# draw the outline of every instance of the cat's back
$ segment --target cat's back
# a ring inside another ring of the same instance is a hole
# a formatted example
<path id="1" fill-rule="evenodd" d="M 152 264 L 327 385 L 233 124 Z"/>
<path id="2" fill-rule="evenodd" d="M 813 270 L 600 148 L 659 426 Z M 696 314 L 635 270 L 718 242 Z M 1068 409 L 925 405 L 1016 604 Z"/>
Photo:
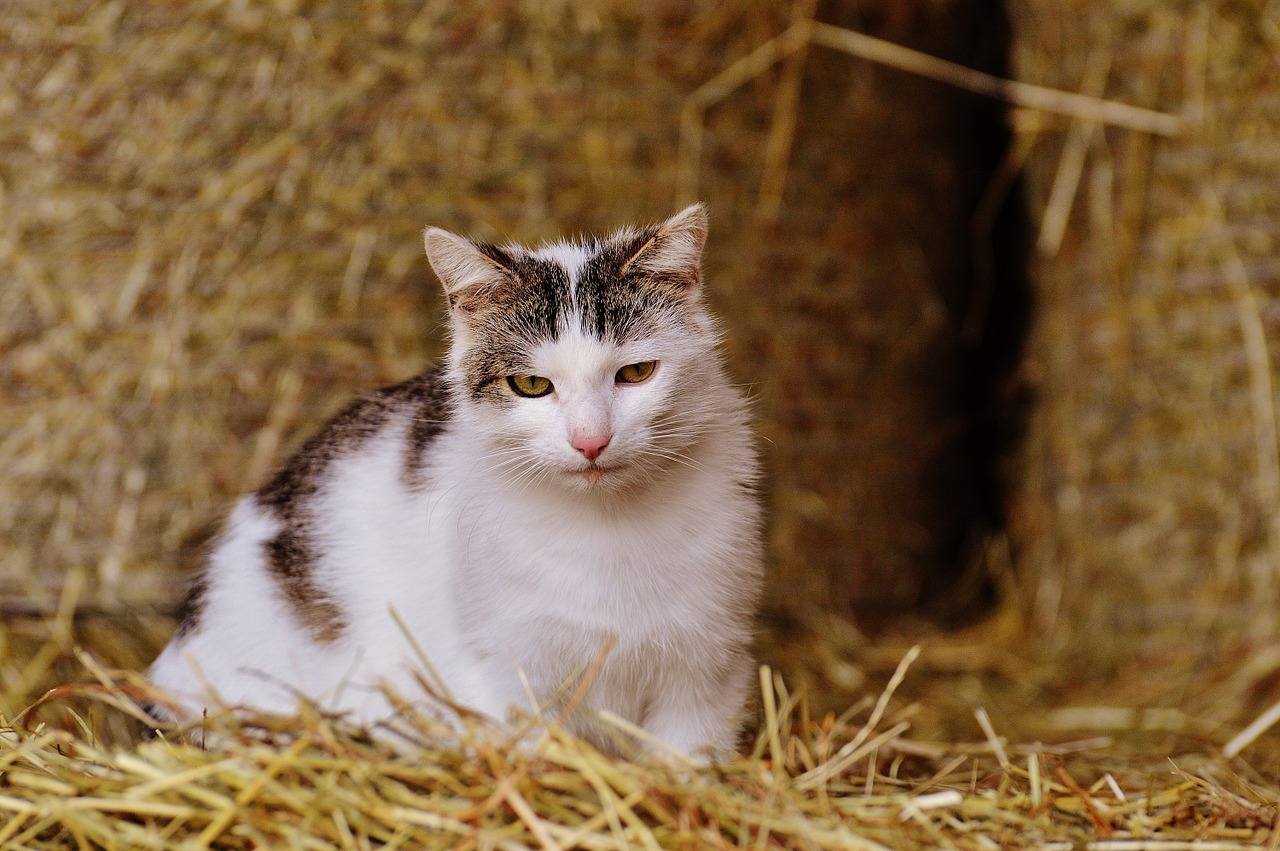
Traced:
<path id="1" fill-rule="evenodd" d="M 203 600 L 222 574 L 259 569 L 272 579 L 292 612 L 323 641 L 341 631 L 343 616 L 335 602 L 327 600 L 322 578 L 324 563 L 345 532 L 361 527 L 377 533 L 376 514 L 391 517 L 407 496 L 427 488 L 431 450 L 449 425 L 451 409 L 445 377 L 436 369 L 361 397 L 332 418 L 290 458 L 261 489 L 241 499 L 204 575 L 195 584 L 185 607 L 179 633 L 197 628 Z M 222 551 L 255 547 L 259 558 L 218 559 Z"/>
<path id="2" fill-rule="evenodd" d="M 363 613 L 352 610 L 352 598 L 335 566 L 354 550 L 363 552 L 363 561 L 377 563 L 379 542 L 384 542 L 402 507 L 428 488 L 432 448 L 449 428 L 451 412 L 446 378 L 434 370 L 357 399 L 325 424 L 259 490 L 240 499 L 185 598 L 175 639 L 151 667 L 152 682 L 179 693 L 199 690 L 201 676 L 215 682 L 251 685 L 236 671 L 219 670 L 227 663 L 253 659 L 261 678 L 303 684 L 330 679 L 343 640 Z M 234 693 L 223 695 L 230 704 L 249 697 Z M 283 694 L 279 708 L 287 708 L 289 700 Z M 364 575 L 365 581 L 377 583 L 377 576 Z M 264 703 L 256 693 L 251 702 Z"/>

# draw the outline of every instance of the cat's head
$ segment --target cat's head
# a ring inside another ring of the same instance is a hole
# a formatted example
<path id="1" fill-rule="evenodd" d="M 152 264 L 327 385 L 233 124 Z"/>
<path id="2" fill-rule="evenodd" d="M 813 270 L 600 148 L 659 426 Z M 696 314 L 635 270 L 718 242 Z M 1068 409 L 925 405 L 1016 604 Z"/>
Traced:
<path id="1" fill-rule="evenodd" d="M 658 226 L 622 230 L 605 239 L 556 244 L 535 249 L 478 243 L 432 227 L 425 232 L 426 253 L 448 296 L 451 337 L 449 372 L 456 396 L 456 415 L 487 440 L 493 467 L 515 478 L 585 492 L 625 488 L 691 461 L 687 452 L 714 426 L 715 407 L 724 392 L 707 384 L 723 380 L 716 353 L 717 332 L 701 298 L 700 262 L 707 229 L 706 210 L 695 204 Z"/>

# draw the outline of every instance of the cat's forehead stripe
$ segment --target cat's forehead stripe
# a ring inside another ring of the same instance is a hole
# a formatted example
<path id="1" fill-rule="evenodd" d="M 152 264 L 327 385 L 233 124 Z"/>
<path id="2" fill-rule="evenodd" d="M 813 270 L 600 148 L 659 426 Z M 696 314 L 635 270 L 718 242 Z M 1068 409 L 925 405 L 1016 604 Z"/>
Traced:
<path id="1" fill-rule="evenodd" d="M 635 241 L 647 239 L 648 232 L 624 234 L 625 239 L 619 238 L 603 244 L 581 268 L 575 288 L 582 329 L 604 340 L 621 343 L 639 334 L 651 333 L 659 317 L 671 315 L 672 302 L 657 288 L 640 285 L 625 268 L 634 251 Z"/>
<path id="2" fill-rule="evenodd" d="M 576 287 L 580 272 L 584 264 L 590 259 L 591 253 L 586 246 L 570 243 L 558 243 L 538 249 L 532 254 L 535 258 L 556 264 L 563 268 L 567 274 L 571 287 Z"/>
<path id="3" fill-rule="evenodd" d="M 516 276 L 524 284 L 503 307 L 499 320 L 501 324 L 539 339 L 553 338 L 558 334 L 560 317 L 572 309 L 572 283 L 567 269 L 561 264 L 534 254 L 525 254 L 514 263 Z"/>
<path id="4" fill-rule="evenodd" d="M 624 267 L 636 240 L 646 237 L 646 232 L 623 232 L 608 240 L 584 243 L 563 242 L 525 252 L 522 257 L 515 246 L 508 247 L 517 275 L 525 285 L 524 304 L 514 306 L 507 319 L 534 333 L 538 340 L 557 339 L 565 328 L 579 329 L 602 340 L 619 343 L 650 328 L 656 315 L 669 305 L 653 290 L 626 284 Z"/>

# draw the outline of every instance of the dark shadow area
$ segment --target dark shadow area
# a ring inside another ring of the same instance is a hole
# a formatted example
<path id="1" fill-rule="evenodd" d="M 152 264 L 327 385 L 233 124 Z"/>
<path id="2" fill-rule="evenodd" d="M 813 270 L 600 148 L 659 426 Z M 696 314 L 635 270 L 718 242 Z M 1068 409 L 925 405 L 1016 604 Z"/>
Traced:
<path id="1" fill-rule="evenodd" d="M 1025 395 L 1017 374 L 1033 306 L 1026 274 L 1028 231 L 1020 184 L 1002 169 L 1011 138 L 1005 104 L 825 48 L 813 47 L 807 59 L 794 154 L 782 219 L 760 244 L 748 247 L 761 289 L 741 294 L 748 306 L 731 318 L 745 342 L 733 358 L 760 376 L 765 437 L 771 441 L 774 577 L 769 607 L 780 623 L 821 610 L 849 617 L 865 632 L 898 629 L 918 619 L 948 627 L 974 621 L 994 605 L 1000 568 L 986 558 L 1005 521 L 1001 467 L 1020 431 Z M 993 74 L 1008 76 L 1009 27 L 999 2 L 948 3 L 827 2 L 819 7 L 819 19 Z"/>

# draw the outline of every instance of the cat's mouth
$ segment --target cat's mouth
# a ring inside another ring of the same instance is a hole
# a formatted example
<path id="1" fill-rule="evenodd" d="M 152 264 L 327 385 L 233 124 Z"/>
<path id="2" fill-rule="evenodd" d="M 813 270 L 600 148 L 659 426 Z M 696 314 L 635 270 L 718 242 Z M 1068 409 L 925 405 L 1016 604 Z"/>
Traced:
<path id="1" fill-rule="evenodd" d="M 596 485 L 603 479 L 612 472 L 613 468 L 608 467 L 592 462 L 589 466 L 581 470 L 579 474 L 583 477 L 590 486 Z"/>

